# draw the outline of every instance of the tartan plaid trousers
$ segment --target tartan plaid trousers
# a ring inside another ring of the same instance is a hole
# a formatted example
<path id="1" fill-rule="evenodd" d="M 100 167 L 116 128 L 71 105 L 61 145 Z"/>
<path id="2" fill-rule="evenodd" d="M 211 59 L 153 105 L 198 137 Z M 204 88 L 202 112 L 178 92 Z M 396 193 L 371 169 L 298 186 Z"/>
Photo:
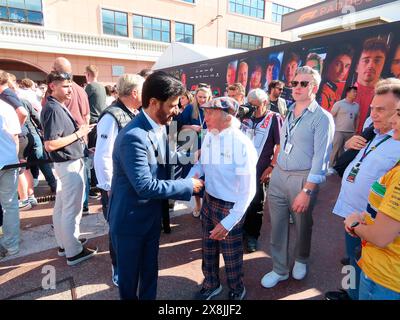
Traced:
<path id="1" fill-rule="evenodd" d="M 232 229 L 224 240 L 219 241 L 213 240 L 209 238 L 210 232 L 225 217 L 229 214 L 229 210 L 233 207 L 234 203 L 221 200 L 211 196 L 207 193 L 205 193 L 204 199 L 201 211 L 202 221 L 202 270 L 205 278 L 203 282 L 203 288 L 208 289 L 220 286 L 219 273 L 219 256 L 220 250 L 223 256 L 229 289 L 235 293 L 243 291 L 243 242 L 242 235 L 243 219 Z"/>

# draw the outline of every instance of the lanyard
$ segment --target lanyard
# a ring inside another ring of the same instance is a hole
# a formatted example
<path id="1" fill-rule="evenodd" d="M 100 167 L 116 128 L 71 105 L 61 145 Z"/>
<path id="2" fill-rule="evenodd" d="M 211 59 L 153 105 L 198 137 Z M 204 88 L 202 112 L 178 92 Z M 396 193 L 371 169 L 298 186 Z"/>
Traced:
<path id="1" fill-rule="evenodd" d="M 199 120 L 201 128 L 201 129 L 205 129 L 203 128 L 204 122 L 205 119 L 202 119 L 201 113 L 201 109 L 199 107 Z"/>
<path id="2" fill-rule="evenodd" d="M 259 118 L 255 118 L 254 115 L 251 119 L 252 123 L 252 130 L 255 131 L 256 127 L 265 119 L 268 113 L 268 110 L 263 116 Z M 257 121 L 256 120 L 256 119 L 261 119 Z"/>
<path id="3" fill-rule="evenodd" d="M 360 166 L 362 162 L 370 153 L 376 149 L 377 149 L 378 146 L 382 144 L 386 141 L 392 137 L 388 135 L 374 146 L 369 150 L 368 149 L 372 142 L 374 140 L 371 140 L 364 151 L 363 155 L 362 156 L 357 164 L 359 166 Z M 368 153 L 367 151 L 368 150 Z"/>
<path id="4" fill-rule="evenodd" d="M 306 108 L 302 113 L 299 118 L 296 119 L 292 125 L 290 125 L 290 118 L 293 113 L 291 110 L 287 116 L 287 124 L 285 128 L 285 148 L 288 141 L 291 140 L 291 136 L 292 136 L 294 131 L 297 127 L 300 122 L 307 111 L 308 109 Z"/>

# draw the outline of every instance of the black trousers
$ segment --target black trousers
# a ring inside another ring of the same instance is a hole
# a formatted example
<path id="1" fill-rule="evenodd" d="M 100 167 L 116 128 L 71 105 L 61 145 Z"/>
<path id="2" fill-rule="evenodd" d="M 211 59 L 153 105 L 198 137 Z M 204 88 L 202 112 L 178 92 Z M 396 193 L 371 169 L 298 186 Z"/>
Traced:
<path id="1" fill-rule="evenodd" d="M 90 133 L 88 135 L 88 148 L 92 148 L 96 146 L 97 134 L 97 130 L 95 126 Z M 98 182 L 97 179 L 94 167 L 90 170 L 90 188 L 96 188 Z"/>
<path id="2" fill-rule="evenodd" d="M 169 201 L 167 200 L 162 200 L 162 225 L 164 233 L 170 233 L 171 231 L 170 224 L 169 205 Z"/>
<path id="3" fill-rule="evenodd" d="M 244 232 L 247 236 L 253 237 L 257 239 L 260 235 L 260 232 L 262 224 L 263 215 L 263 211 L 264 191 L 262 183 L 258 183 L 256 193 L 245 214 L 245 220 L 243 228 Z M 259 181 L 259 177 L 258 179 L 257 181 Z"/>
<path id="4" fill-rule="evenodd" d="M 101 191 L 101 200 L 103 213 L 105 220 L 109 221 L 108 220 L 108 205 L 109 199 L 108 192 L 104 190 L 100 189 Z M 109 235 L 109 248 L 111 260 L 114 267 L 114 270 L 116 270 L 117 261 L 116 256 L 111 240 L 110 233 Z"/>

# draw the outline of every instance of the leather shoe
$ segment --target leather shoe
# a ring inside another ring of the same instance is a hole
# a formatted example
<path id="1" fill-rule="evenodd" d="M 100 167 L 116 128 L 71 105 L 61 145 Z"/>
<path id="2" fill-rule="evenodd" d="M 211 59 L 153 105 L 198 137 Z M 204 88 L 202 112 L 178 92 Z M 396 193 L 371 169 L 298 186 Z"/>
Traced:
<path id="1" fill-rule="evenodd" d="M 342 289 L 339 290 L 341 291 L 330 291 L 325 293 L 325 300 L 351 300 L 351 299 L 346 291 Z"/>

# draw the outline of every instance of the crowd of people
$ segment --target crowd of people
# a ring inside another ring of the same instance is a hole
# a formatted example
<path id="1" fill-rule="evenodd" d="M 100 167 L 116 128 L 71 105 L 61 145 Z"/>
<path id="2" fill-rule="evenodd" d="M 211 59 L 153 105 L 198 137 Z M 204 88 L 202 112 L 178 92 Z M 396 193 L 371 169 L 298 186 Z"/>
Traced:
<path id="1" fill-rule="evenodd" d="M 390 78 L 376 82 L 368 119 L 361 113 L 357 99 L 362 83 L 344 88 L 345 99 L 336 101 L 328 111 L 315 101 L 321 85 L 322 66 L 315 55 L 310 54 L 305 66 L 297 67 L 295 53 L 291 59 L 293 68 L 285 74 L 285 82 L 274 80 L 269 82 L 267 90 L 262 89 L 257 75 L 252 76 L 250 90 L 246 96 L 246 82 L 229 83 L 224 97 L 213 97 L 209 84 L 200 83 L 194 92 L 188 91 L 180 81 L 164 72 L 147 70 L 121 76 L 114 87 L 99 83 L 97 66 L 91 65 L 84 69 L 87 83 L 85 90 L 74 82 L 70 62 L 62 57 L 56 59 L 44 85 L 37 86 L 32 80 L 24 79 L 18 83 L 13 75 L 0 70 L 0 202 L 2 207 L 3 231 L 0 247 L 0 259 L 18 253 L 20 237 L 19 212 L 37 205 L 34 190 L 40 169 L 56 197 L 53 214 L 53 225 L 59 256 L 64 256 L 68 265 L 73 266 L 96 255 L 97 248 L 86 245 L 87 239 L 80 237 L 80 221 L 88 206 L 88 196 L 100 197 L 104 216 L 110 225 L 109 244 L 113 284 L 118 285 L 121 299 L 155 300 L 157 292 L 159 231 L 169 232 L 169 212 L 174 200 L 194 200 L 193 216 L 202 220 L 202 270 L 204 277 L 201 289 L 194 298 L 208 300 L 218 296 L 222 290 L 219 274 L 219 254 L 224 258 L 230 300 L 243 300 L 246 295 L 243 254 L 257 251 L 264 211 L 271 217 L 270 250 L 273 268 L 260 279 L 262 287 L 270 289 L 291 277 L 299 281 L 305 278 L 312 266 L 310 261 L 314 206 L 318 198 L 319 187 L 331 173 L 342 176 L 341 189 L 332 212 L 343 220 L 347 256 L 342 261 L 356 269 L 356 285 L 349 290 L 326 292 L 325 297 L 330 300 L 400 299 L 400 79 Z M 290 265 L 288 248 L 290 223 L 296 230 L 294 265 Z M 248 72 L 242 62 L 239 67 L 243 73 Z"/>

